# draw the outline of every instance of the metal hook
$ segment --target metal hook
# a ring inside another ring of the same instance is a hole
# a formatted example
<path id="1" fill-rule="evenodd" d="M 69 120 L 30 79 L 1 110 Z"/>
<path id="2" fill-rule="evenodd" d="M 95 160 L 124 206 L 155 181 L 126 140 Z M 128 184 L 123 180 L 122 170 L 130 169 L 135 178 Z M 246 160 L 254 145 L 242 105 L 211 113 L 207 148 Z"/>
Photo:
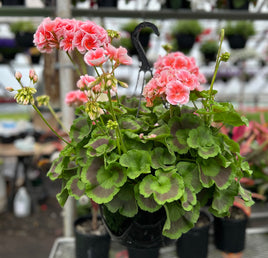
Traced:
<path id="1" fill-rule="evenodd" d="M 152 23 L 148 22 L 143 22 L 136 26 L 136 27 L 132 33 L 131 32 L 131 36 L 132 42 L 137 51 L 139 59 L 141 62 L 140 70 L 139 70 L 135 91 L 136 92 L 140 76 L 141 71 L 145 72 L 144 73 L 144 76 L 141 89 L 140 98 L 137 114 L 137 116 L 138 116 L 141 105 L 141 101 L 143 89 L 145 84 L 145 74 L 148 70 L 151 74 L 151 76 L 153 76 L 152 72 L 152 68 L 147 58 L 144 50 L 139 38 L 139 35 L 142 29 L 146 27 L 148 27 L 152 29 L 154 33 L 158 36 L 160 35 L 158 28 Z"/>
<path id="2" fill-rule="evenodd" d="M 158 36 L 160 35 L 158 28 L 153 23 L 147 22 L 143 22 L 136 26 L 136 27 L 132 33 L 131 32 L 131 36 L 132 42 L 137 51 L 139 59 L 141 62 L 140 71 L 144 71 L 145 72 L 150 71 L 151 73 L 151 65 L 150 65 L 145 53 L 144 49 L 140 41 L 139 37 L 140 33 L 143 28 L 148 27 L 152 29 L 154 33 Z"/>

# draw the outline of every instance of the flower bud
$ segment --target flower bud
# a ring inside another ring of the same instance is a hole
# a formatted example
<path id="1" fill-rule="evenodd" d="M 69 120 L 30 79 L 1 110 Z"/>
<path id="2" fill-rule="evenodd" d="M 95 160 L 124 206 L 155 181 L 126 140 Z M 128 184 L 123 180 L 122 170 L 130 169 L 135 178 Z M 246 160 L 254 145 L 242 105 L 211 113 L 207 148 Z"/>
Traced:
<path id="1" fill-rule="evenodd" d="M 35 72 L 33 69 L 30 69 L 29 72 L 29 76 L 30 80 L 34 80 L 33 79 L 36 73 Z"/>
<path id="2" fill-rule="evenodd" d="M 21 72 L 17 72 L 19 71 L 15 72 L 15 77 L 19 82 L 21 80 L 22 76 Z"/>
<path id="3" fill-rule="evenodd" d="M 224 53 L 222 53 L 220 57 L 220 60 L 224 62 L 227 62 L 230 56 L 230 53 L 226 52 Z"/>
<path id="4" fill-rule="evenodd" d="M 11 87 L 6 87 L 6 90 L 10 92 L 13 92 L 15 90 Z"/>

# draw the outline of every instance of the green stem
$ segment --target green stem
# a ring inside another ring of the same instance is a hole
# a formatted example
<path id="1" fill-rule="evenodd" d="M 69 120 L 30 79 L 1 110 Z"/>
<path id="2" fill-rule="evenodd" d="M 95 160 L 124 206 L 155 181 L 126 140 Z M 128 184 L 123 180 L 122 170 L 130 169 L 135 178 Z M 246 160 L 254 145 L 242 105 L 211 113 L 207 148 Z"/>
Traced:
<path id="1" fill-rule="evenodd" d="M 54 110 L 48 102 L 48 108 L 51 113 L 56 120 L 60 125 L 65 132 L 68 133 L 68 132 L 67 128 L 66 128 L 58 117 Z"/>
<path id="2" fill-rule="evenodd" d="M 82 75 L 78 67 L 77 66 L 77 65 L 74 61 L 70 54 L 67 52 L 66 53 L 73 65 L 78 75 L 81 76 Z"/>
<path id="3" fill-rule="evenodd" d="M 118 123 L 115 113 L 114 112 L 113 106 L 111 98 L 110 90 L 108 88 L 108 94 L 109 104 L 111 109 L 111 113 L 114 121 L 116 121 L 117 123 L 116 133 L 118 137 L 117 138 L 117 144 L 119 152 L 120 155 L 121 150 L 120 145 L 122 148 L 123 152 L 126 152 L 126 148 L 125 148 L 122 136 Z"/>
<path id="4" fill-rule="evenodd" d="M 40 111 L 35 104 L 32 104 L 32 105 L 35 110 L 39 115 L 41 118 L 49 128 L 57 137 L 68 145 L 70 145 L 70 143 L 68 142 L 54 130 L 48 122 L 44 117 Z"/>
<path id="5" fill-rule="evenodd" d="M 213 88 L 217 73 L 219 68 L 220 62 L 221 60 L 220 59 L 222 43 L 224 39 L 224 30 L 221 31 L 220 44 L 218 50 L 216 61 L 214 72 L 211 82 L 209 91 L 210 99 L 212 99 L 212 94 Z"/>

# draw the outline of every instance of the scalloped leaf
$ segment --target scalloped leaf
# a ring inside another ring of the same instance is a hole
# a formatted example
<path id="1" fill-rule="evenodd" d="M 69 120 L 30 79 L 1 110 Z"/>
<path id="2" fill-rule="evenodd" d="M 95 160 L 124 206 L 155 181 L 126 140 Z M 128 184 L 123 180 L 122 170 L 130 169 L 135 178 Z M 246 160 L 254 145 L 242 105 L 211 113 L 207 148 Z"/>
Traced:
<path id="1" fill-rule="evenodd" d="M 152 168 L 156 169 L 161 168 L 164 170 L 169 169 L 170 169 L 170 166 L 166 166 L 174 164 L 176 157 L 175 155 L 170 153 L 166 148 L 156 147 L 158 148 L 154 148 L 152 152 Z"/>
<path id="2" fill-rule="evenodd" d="M 192 206 L 196 204 L 197 202 L 197 200 L 196 196 L 189 188 L 185 187 L 185 190 L 183 195 L 181 199 L 182 205 L 184 209 L 184 210 L 188 211 L 192 210 Z"/>
<path id="3" fill-rule="evenodd" d="M 121 129 L 124 130 L 129 130 L 133 132 L 136 132 L 140 130 L 141 128 L 139 124 L 134 120 L 136 120 L 134 116 L 126 115 L 124 116 L 122 116 L 119 120 L 119 124 Z"/>
<path id="4" fill-rule="evenodd" d="M 127 167 L 127 171 L 126 172 L 128 177 L 132 179 L 134 179 L 143 174 L 151 173 L 151 158 L 150 153 L 147 152 L 149 151 L 137 150 L 129 150 L 128 152 L 123 154 L 120 158 L 119 162 L 123 167 Z"/>
<path id="5" fill-rule="evenodd" d="M 239 153 L 240 151 L 240 147 L 238 143 L 233 140 L 228 136 L 224 134 L 219 134 L 219 136 L 222 136 L 224 140 L 224 142 L 228 147 L 228 151 L 231 151 L 233 153 Z"/>
<path id="6" fill-rule="evenodd" d="M 73 197 L 78 200 L 83 194 L 84 196 L 85 190 L 85 184 L 81 181 L 79 176 L 77 175 L 72 177 L 68 180 L 68 181 L 66 185 L 67 190 L 68 188 L 69 195 Z"/>
<path id="7" fill-rule="evenodd" d="M 198 152 L 199 156 L 205 159 L 207 159 L 210 157 L 214 157 L 218 155 L 221 151 L 221 149 L 212 134 L 209 128 L 205 126 L 200 126 L 191 130 L 189 133 L 189 137 L 187 140 L 188 145 L 193 148 L 198 150 Z"/>
<path id="8" fill-rule="evenodd" d="M 217 175 L 212 177 L 217 187 L 221 190 L 225 189 L 230 186 L 230 185 L 235 178 L 235 175 L 234 170 L 232 173 L 233 168 L 229 167 L 226 168 L 222 167 L 221 167 L 220 171 Z"/>
<path id="9" fill-rule="evenodd" d="M 80 117 L 74 120 L 70 129 L 70 137 L 74 143 L 78 142 L 84 138 L 88 136 L 91 130 L 92 125 L 88 122 L 87 118 L 83 117 Z"/>
<path id="10" fill-rule="evenodd" d="M 212 107 L 213 113 L 214 111 L 213 121 L 234 126 L 248 125 L 248 121 L 246 117 L 242 116 L 236 111 L 231 103 L 214 103 L 214 105 Z"/>
<path id="11" fill-rule="evenodd" d="M 61 192 L 56 195 L 56 198 L 61 207 L 63 207 L 65 204 L 69 196 L 68 189 L 66 187 L 62 187 Z"/>
<path id="12" fill-rule="evenodd" d="M 106 169 L 103 164 L 103 159 L 95 158 L 87 166 L 83 167 L 81 175 L 81 179 L 86 185 L 86 194 L 91 198 L 97 203 L 105 203 L 111 201 L 113 197 L 117 194 L 121 186 L 126 182 L 127 178 L 125 173 L 125 169 L 118 164 L 114 163 L 110 164 Z"/>
<path id="13" fill-rule="evenodd" d="M 140 194 L 139 189 L 139 184 L 136 184 L 134 188 L 135 193 L 135 197 L 138 205 L 141 209 L 150 212 L 155 212 L 161 208 L 162 206 L 157 203 L 154 199 L 152 195 L 150 197 L 146 198 L 142 195 Z"/>
<path id="14" fill-rule="evenodd" d="M 200 166 L 204 175 L 209 176 L 216 176 L 220 171 L 221 166 L 219 164 L 217 160 L 217 159 L 210 158 L 206 160 L 198 159 L 198 163 Z"/>
<path id="15" fill-rule="evenodd" d="M 239 184 L 239 194 L 242 198 L 243 199 L 246 206 L 251 206 L 254 204 L 254 200 L 253 202 L 251 192 L 245 189 Z"/>
<path id="16" fill-rule="evenodd" d="M 214 215 L 216 213 L 217 217 L 218 216 L 222 214 L 225 214 L 229 212 L 229 209 L 233 204 L 235 196 L 237 196 L 239 191 L 239 185 L 235 180 L 227 189 L 219 190 L 216 188 L 215 190 L 213 199 L 211 207 Z"/>
<path id="17" fill-rule="evenodd" d="M 165 208 L 167 216 L 167 219 L 163 228 L 163 235 L 172 239 L 178 239 L 184 233 L 185 233 L 195 226 L 194 225 L 197 221 L 199 217 L 200 209 L 200 205 L 198 204 L 190 211 L 185 211 L 178 203 L 174 202 L 173 203 L 169 203 L 165 204 Z"/>
<path id="18" fill-rule="evenodd" d="M 112 212 L 114 213 L 118 211 L 121 215 L 123 215 L 127 217 L 132 217 L 137 214 L 138 210 L 138 206 L 135 199 L 135 195 L 133 187 L 133 184 L 125 184 L 120 190 L 114 197 L 111 201 L 105 204 L 108 209 Z"/>
<path id="19" fill-rule="evenodd" d="M 145 196 L 144 197 L 148 198 L 149 197 L 153 194 L 154 198 L 157 203 L 161 205 L 167 202 L 171 202 L 172 201 L 177 200 L 181 197 L 184 192 L 184 184 L 183 179 L 178 173 L 177 174 L 175 169 L 169 172 L 166 172 L 161 169 L 155 171 L 155 176 L 150 174 L 145 177 L 144 178 L 141 182 L 139 187 L 140 193 Z"/>
<path id="20" fill-rule="evenodd" d="M 196 193 L 200 192 L 203 187 L 199 179 L 199 171 L 198 167 L 196 163 L 188 162 L 179 162 L 176 167 L 178 172 L 182 177 L 185 185 L 185 187 L 189 188 L 192 192 Z"/>
<path id="21" fill-rule="evenodd" d="M 112 150 L 116 148 L 116 144 L 114 140 L 111 139 L 111 137 L 105 136 L 99 136 L 101 137 L 93 138 L 91 139 L 85 147 L 88 148 L 87 154 L 91 157 L 97 156 L 101 156 L 105 153 L 111 152 Z"/>

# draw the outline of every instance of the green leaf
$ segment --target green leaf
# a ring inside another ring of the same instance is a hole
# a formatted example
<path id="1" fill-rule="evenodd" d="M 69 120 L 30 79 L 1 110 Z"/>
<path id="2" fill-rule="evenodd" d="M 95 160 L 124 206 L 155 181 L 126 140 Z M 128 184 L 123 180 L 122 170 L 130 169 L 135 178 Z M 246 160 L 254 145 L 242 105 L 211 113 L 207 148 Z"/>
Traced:
<path id="1" fill-rule="evenodd" d="M 127 217 L 133 217 L 138 211 L 138 207 L 136 203 L 134 191 L 133 186 L 132 184 L 125 184 L 120 190 L 114 197 L 110 202 L 106 203 L 107 208 L 112 212 L 114 213 L 118 211 L 122 215 L 123 215 Z"/>
<path id="2" fill-rule="evenodd" d="M 142 195 L 140 194 L 139 189 L 139 184 L 136 184 L 134 188 L 135 192 L 135 197 L 138 205 L 141 209 L 152 213 L 160 209 L 162 206 L 157 203 L 154 199 L 153 196 L 146 198 Z"/>
<path id="3" fill-rule="evenodd" d="M 185 190 L 183 195 L 181 199 L 182 205 L 184 209 L 184 210 L 188 211 L 192 210 L 192 206 L 196 204 L 197 202 L 196 194 L 193 193 L 189 188 L 185 187 Z"/>
<path id="4" fill-rule="evenodd" d="M 105 136 L 101 136 L 96 138 L 91 138 L 91 139 L 85 147 L 88 148 L 87 154 L 91 157 L 97 156 L 101 156 L 105 153 L 111 152 L 112 150 L 116 148 L 116 144 L 115 144 L 114 140 L 111 139 L 111 137 Z"/>
<path id="5" fill-rule="evenodd" d="M 126 182 L 127 178 L 125 173 L 125 169 L 118 164 L 119 163 L 114 163 L 110 164 L 106 169 L 103 164 L 103 159 L 95 158 L 89 165 L 82 168 L 81 178 L 82 182 L 86 184 L 86 194 L 96 202 L 99 203 L 106 203 L 112 200 L 113 198 L 119 191 L 121 186 Z"/>
<path id="6" fill-rule="evenodd" d="M 187 232 L 192 228 L 193 228 L 199 217 L 200 204 L 196 204 L 191 211 L 185 211 L 178 203 L 174 202 L 173 203 L 169 203 L 165 204 L 165 208 L 167 216 L 167 219 L 163 228 L 163 235 L 169 238 L 174 239 L 178 239 L 182 234 Z"/>
<path id="7" fill-rule="evenodd" d="M 86 117 L 80 117 L 74 120 L 72 125 L 70 129 L 70 138 L 71 138 L 73 142 L 77 142 L 88 136 L 91 130 L 92 125 L 90 124 Z"/>
<path id="8" fill-rule="evenodd" d="M 248 119 L 243 116 L 236 111 L 231 103 L 219 103 L 215 104 L 214 102 L 214 105 L 212 107 L 213 112 L 215 113 L 213 117 L 213 121 L 215 122 L 219 122 L 228 125 L 236 126 L 247 125 L 248 127 Z"/>
<path id="9" fill-rule="evenodd" d="M 254 202 L 252 199 L 251 192 L 245 189 L 239 184 L 239 194 L 245 202 L 245 205 L 247 206 L 251 206 L 255 203 Z"/>
<path id="10" fill-rule="evenodd" d="M 219 154 L 221 150 L 216 139 L 212 134 L 209 128 L 205 126 L 200 126 L 191 130 L 189 133 L 189 137 L 187 140 L 188 145 L 193 148 L 198 150 L 198 153 L 202 158 L 207 159 L 210 157 L 214 157 L 218 155 Z"/>
<path id="11" fill-rule="evenodd" d="M 235 181 L 226 189 L 220 190 L 216 188 L 214 193 L 214 197 L 212 202 L 212 206 L 211 206 L 214 211 L 216 211 L 216 215 L 218 216 L 221 214 L 225 214 L 229 212 L 229 209 L 233 204 L 235 196 L 237 196 L 238 195 L 239 187 L 238 183 Z"/>
<path id="12" fill-rule="evenodd" d="M 178 173 L 182 176 L 185 186 L 185 187 L 189 188 L 192 192 L 197 193 L 203 188 L 201 183 L 199 179 L 199 171 L 198 167 L 196 163 L 188 162 L 180 162 L 176 165 Z"/>
<path id="13" fill-rule="evenodd" d="M 182 195 L 184 191 L 184 185 L 182 177 L 177 173 L 175 169 L 170 172 L 164 172 L 164 171 L 160 169 L 156 171 L 155 172 L 155 176 L 150 174 L 151 175 L 148 175 L 141 181 L 139 189 L 141 194 L 145 196 L 144 197 L 148 198 L 149 197 L 153 194 L 154 198 L 157 203 L 161 205 L 167 202 L 172 202 L 170 201 L 178 200 Z"/>
<path id="14" fill-rule="evenodd" d="M 135 116 L 125 115 L 126 116 L 122 116 L 119 120 L 119 124 L 121 129 L 124 130 L 129 130 L 133 132 L 135 132 L 139 131 L 141 127 L 140 126 L 135 120 L 136 120 Z"/>
<path id="15" fill-rule="evenodd" d="M 152 168 L 156 169 L 161 168 L 164 170 L 166 169 L 170 169 L 170 166 L 167 165 L 173 165 L 176 159 L 176 157 L 175 155 L 170 153 L 166 148 L 156 147 L 158 148 L 154 148 L 152 152 Z"/>
<path id="16" fill-rule="evenodd" d="M 68 181 L 66 185 L 67 190 L 68 188 L 69 195 L 73 197 L 78 200 L 83 194 L 84 196 L 85 190 L 85 185 L 80 179 L 78 175 L 74 175 L 76 176 L 71 177 Z"/>
<path id="17" fill-rule="evenodd" d="M 224 143 L 228 146 L 228 150 L 229 150 L 233 153 L 239 153 L 240 151 L 240 147 L 238 143 L 233 140 L 228 136 L 224 134 L 219 134 L 219 136 L 222 136 L 224 140 Z"/>
<path id="18" fill-rule="evenodd" d="M 217 159 L 210 158 L 206 160 L 198 159 L 198 162 L 204 175 L 209 176 L 215 176 L 219 173 L 220 169 L 220 166 L 217 160 Z"/>
<path id="19" fill-rule="evenodd" d="M 149 151 L 137 150 L 129 150 L 128 152 L 123 154 L 120 158 L 119 162 L 123 167 L 127 167 L 127 176 L 132 179 L 134 179 L 143 174 L 151 173 L 151 158 L 150 153 L 147 152 Z"/>
<path id="20" fill-rule="evenodd" d="M 62 207 L 64 206 L 69 196 L 68 189 L 64 187 L 63 187 L 61 191 L 61 192 L 56 195 L 57 200 L 61 206 Z"/>

